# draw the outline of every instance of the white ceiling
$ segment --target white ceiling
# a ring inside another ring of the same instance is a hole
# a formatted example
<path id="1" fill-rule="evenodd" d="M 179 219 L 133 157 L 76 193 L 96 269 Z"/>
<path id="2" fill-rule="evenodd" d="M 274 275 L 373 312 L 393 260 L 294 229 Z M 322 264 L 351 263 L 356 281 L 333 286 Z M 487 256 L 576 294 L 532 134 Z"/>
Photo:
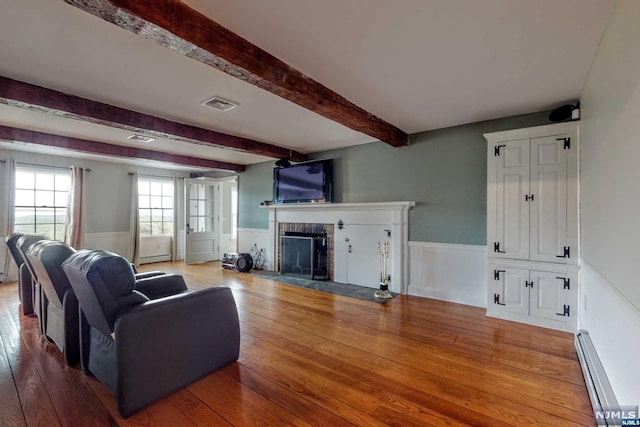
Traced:
<path id="1" fill-rule="evenodd" d="M 608 19 L 617 1 L 611 0 L 269 0 L 186 0 L 189 5 L 379 117 L 410 133 L 518 114 L 546 110 L 578 98 Z M 108 23 L 58 0 L 0 0 L 0 75 L 141 112 L 308 153 L 369 142 L 372 138 L 350 129 Z M 123 145 L 129 144 L 126 131 L 0 105 L 0 124 Z M 241 164 L 265 162 L 265 157 L 167 140 L 157 140 L 142 147 L 162 151 Z M 214 94 L 238 103 L 239 107 L 224 113 L 199 105 Z"/>

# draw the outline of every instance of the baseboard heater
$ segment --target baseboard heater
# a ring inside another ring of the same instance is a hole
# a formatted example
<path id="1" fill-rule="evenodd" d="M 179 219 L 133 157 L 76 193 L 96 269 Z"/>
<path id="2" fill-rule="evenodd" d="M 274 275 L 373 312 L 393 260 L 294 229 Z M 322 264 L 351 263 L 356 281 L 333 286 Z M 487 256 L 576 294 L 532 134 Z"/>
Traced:
<path id="1" fill-rule="evenodd" d="M 161 254 L 163 255 L 159 255 L 140 257 L 140 264 L 154 263 L 158 262 L 162 262 L 171 261 L 171 255 L 169 254 Z"/>
<path id="2" fill-rule="evenodd" d="M 609 408 L 618 407 L 618 403 L 612 388 L 592 342 L 587 331 L 579 330 L 575 337 L 575 346 L 583 373 L 590 398 L 593 408 L 595 414 Z M 609 426 L 615 424 L 605 424 Z"/>

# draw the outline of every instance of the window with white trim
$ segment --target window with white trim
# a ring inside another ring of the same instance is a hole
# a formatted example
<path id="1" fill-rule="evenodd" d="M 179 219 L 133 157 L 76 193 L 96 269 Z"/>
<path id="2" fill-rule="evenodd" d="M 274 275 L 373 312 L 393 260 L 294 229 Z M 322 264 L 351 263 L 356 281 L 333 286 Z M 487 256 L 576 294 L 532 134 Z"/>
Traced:
<path id="1" fill-rule="evenodd" d="M 146 236 L 167 235 L 172 236 L 174 223 L 174 179 L 151 178 L 139 176 L 138 180 L 139 224 L 140 236 Z"/>
<path id="2" fill-rule="evenodd" d="M 67 216 L 67 206 L 70 188 L 70 174 L 67 168 L 54 168 L 16 164 L 14 231 L 24 233 L 34 233 L 42 235 L 50 239 L 63 241 Z"/>

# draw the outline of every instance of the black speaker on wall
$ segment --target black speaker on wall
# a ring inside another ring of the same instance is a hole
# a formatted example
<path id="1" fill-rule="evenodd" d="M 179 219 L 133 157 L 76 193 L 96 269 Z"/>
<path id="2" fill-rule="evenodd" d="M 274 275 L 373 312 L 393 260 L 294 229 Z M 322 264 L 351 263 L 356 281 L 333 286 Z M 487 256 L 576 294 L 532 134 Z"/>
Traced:
<path id="1" fill-rule="evenodd" d="M 246 253 L 238 253 L 235 259 L 235 269 L 240 272 L 246 273 L 251 271 L 253 267 L 253 260 L 250 254 Z"/>
<path id="2" fill-rule="evenodd" d="M 579 102 L 575 105 L 569 104 L 561 106 L 553 110 L 549 115 L 549 120 L 553 122 L 562 122 L 572 120 L 576 120 L 580 118 L 580 104 Z"/>

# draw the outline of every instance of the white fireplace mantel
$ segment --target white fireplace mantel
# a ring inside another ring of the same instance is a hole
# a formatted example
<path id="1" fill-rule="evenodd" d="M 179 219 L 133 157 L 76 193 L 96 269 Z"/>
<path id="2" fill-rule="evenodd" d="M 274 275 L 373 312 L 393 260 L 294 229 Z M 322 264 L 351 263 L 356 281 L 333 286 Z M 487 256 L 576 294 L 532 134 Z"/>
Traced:
<path id="1" fill-rule="evenodd" d="M 261 207 L 269 210 L 269 247 L 276 260 L 278 256 L 278 226 L 279 222 L 334 224 L 335 236 L 334 242 L 335 246 L 334 257 L 335 281 L 339 282 L 360 284 L 353 269 L 354 261 L 348 271 L 349 254 L 341 230 L 340 221 L 345 230 L 350 230 L 349 239 L 354 245 L 359 239 L 365 241 L 369 236 L 360 236 L 356 234 L 369 230 L 382 229 L 390 231 L 389 244 L 389 271 L 391 275 L 390 291 L 406 294 L 408 282 L 408 210 L 415 205 L 415 201 L 399 201 L 397 202 L 344 203 L 277 204 Z M 362 269 L 378 271 L 379 261 L 375 255 L 371 255 L 370 265 Z M 364 286 L 378 287 L 377 283 L 369 281 Z"/>

